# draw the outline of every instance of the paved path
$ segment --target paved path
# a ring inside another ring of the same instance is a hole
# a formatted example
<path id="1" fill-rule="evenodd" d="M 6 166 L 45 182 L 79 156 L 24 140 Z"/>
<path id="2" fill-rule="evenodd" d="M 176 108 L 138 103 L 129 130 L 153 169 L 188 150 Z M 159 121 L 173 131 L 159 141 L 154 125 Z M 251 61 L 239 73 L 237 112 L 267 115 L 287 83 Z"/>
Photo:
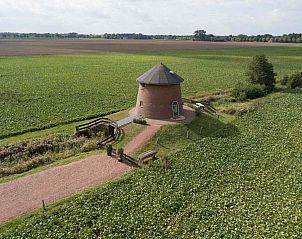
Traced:
<path id="1" fill-rule="evenodd" d="M 156 125 L 153 125 L 149 126 L 142 132 L 135 137 L 125 148 L 125 153 L 129 155 L 130 155 L 138 149 L 143 147 L 146 142 L 148 142 L 156 133 L 160 128 L 160 126 Z"/>
<path id="2" fill-rule="evenodd" d="M 130 116 L 120 120 L 116 122 L 119 128 L 127 125 L 133 122 L 133 118 L 134 119 L 138 116 L 133 115 L 135 116 Z"/>
<path id="3" fill-rule="evenodd" d="M 32 210 L 42 206 L 42 199 L 47 203 L 53 202 L 62 198 L 68 196 L 78 193 L 86 189 L 109 181 L 130 171 L 132 168 L 124 164 L 120 163 L 116 160 L 105 155 L 101 155 L 99 156 L 93 156 L 83 160 L 72 163 L 67 165 L 61 166 L 11 181 L 6 183 L 0 184 L 0 221 L 5 221 L 14 218 Z M 131 154 L 142 146 L 156 134 L 160 127 L 160 126 L 153 125 L 148 127 L 134 138 L 133 140 L 126 145 L 125 150 L 126 154 Z"/>
<path id="4" fill-rule="evenodd" d="M 116 122 L 119 128 L 120 128 L 132 123 L 134 119 L 136 119 L 140 118 L 139 116 L 135 115 L 131 116 L 129 116 Z"/>

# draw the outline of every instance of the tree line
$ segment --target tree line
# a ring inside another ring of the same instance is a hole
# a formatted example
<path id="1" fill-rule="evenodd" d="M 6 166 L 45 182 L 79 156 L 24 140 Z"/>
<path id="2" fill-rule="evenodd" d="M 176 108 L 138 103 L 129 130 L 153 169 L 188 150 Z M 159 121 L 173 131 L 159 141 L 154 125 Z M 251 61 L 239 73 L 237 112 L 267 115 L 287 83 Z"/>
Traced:
<path id="1" fill-rule="evenodd" d="M 51 39 L 53 38 L 57 39 L 62 38 L 69 38 L 73 39 L 82 38 L 100 38 L 104 37 L 102 35 L 90 34 L 80 34 L 75 32 L 67 33 L 24 33 L 6 32 L 0 32 L 0 38 L 5 39 L 12 39 L 10 38 L 17 39 L 28 39 L 43 38 L 47 38 Z"/>
<path id="2" fill-rule="evenodd" d="M 188 35 L 189 36 L 185 35 L 147 35 L 140 33 L 139 34 L 135 33 L 116 33 L 118 34 L 113 33 L 109 34 L 110 33 L 105 33 L 103 36 L 103 38 L 108 39 L 148 39 L 150 40 L 155 39 L 174 40 L 192 40 L 193 38 L 192 36 Z"/>
<path id="3" fill-rule="evenodd" d="M 80 34 L 75 32 L 67 33 L 24 33 L 4 32 L 0 32 L 0 39 L 37 39 L 41 38 L 52 39 L 65 39 L 63 38 L 72 39 L 86 38 L 115 39 L 133 39 L 150 40 L 154 39 L 171 40 L 211 41 L 216 42 L 227 42 L 231 41 L 238 42 L 267 42 L 290 43 L 302 43 L 302 33 L 295 33 L 285 34 L 281 36 L 275 36 L 270 34 L 256 35 L 247 35 L 241 34 L 237 35 L 219 36 L 211 34 L 207 34 L 205 30 L 197 30 L 191 35 L 157 35 L 148 35 L 140 33 L 116 33 L 94 34 Z"/>
<path id="4" fill-rule="evenodd" d="M 183 35 L 147 35 L 140 33 L 116 33 L 94 34 L 80 34 L 75 32 L 67 33 L 24 33 L 4 32 L 0 32 L 0 39 L 36 39 L 43 38 L 50 39 L 55 38 L 53 39 L 68 38 L 72 39 L 87 38 L 91 38 L 114 39 L 147 39 L 151 40 L 154 39 L 177 40 L 192 40 L 194 36 L 187 35 L 189 36 Z"/>
<path id="5" fill-rule="evenodd" d="M 193 35 L 193 40 L 196 41 L 223 41 L 228 42 L 226 41 L 245 42 L 268 42 L 289 43 L 302 43 L 302 34 L 300 33 L 296 33 L 284 34 L 281 36 L 275 36 L 270 34 L 256 35 L 248 35 L 240 34 L 235 36 L 231 35 L 225 36 L 216 36 L 212 34 L 207 34 L 205 30 L 196 30 Z"/>

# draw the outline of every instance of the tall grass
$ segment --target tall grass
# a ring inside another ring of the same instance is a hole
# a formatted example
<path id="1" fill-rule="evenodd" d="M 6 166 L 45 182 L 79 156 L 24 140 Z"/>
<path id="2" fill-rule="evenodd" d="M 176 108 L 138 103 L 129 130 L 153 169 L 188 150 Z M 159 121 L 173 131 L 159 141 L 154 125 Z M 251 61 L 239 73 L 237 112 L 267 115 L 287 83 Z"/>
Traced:
<path id="1" fill-rule="evenodd" d="M 89 140 L 83 137 L 77 138 L 79 137 L 63 134 L 55 134 L 57 135 L 52 135 L 41 138 L 28 140 L 20 141 L 13 143 L 0 145 L 0 177 L 4 177 L 9 175 L 22 173 L 30 170 L 39 166 L 51 163 L 60 159 L 69 157 L 83 152 L 86 152 L 97 149 L 96 139 Z"/>

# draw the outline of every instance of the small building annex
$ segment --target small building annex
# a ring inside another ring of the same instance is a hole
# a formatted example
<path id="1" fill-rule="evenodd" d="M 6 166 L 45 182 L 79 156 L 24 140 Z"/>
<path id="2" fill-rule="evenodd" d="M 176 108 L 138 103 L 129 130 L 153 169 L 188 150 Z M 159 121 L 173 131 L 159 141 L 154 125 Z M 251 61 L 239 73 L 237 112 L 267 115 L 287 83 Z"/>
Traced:
<path id="1" fill-rule="evenodd" d="M 139 82 L 139 88 L 136 107 L 136 114 L 150 119 L 177 119 L 183 116 L 183 104 L 181 92 L 181 84 L 184 80 L 178 75 L 162 63 L 157 65 L 145 73 L 136 80 Z"/>

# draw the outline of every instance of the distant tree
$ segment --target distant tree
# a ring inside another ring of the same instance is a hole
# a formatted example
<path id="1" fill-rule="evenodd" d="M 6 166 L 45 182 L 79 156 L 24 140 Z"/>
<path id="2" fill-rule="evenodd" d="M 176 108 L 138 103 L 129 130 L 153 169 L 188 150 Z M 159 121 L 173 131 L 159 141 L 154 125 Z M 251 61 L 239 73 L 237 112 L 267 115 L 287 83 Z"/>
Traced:
<path id="1" fill-rule="evenodd" d="M 296 43 L 297 41 L 296 42 L 296 37 L 292 37 L 291 40 L 292 43 Z"/>
<path id="2" fill-rule="evenodd" d="M 68 33 L 68 38 L 78 38 L 78 33 L 74 32 L 70 32 L 72 33 Z"/>
<path id="3" fill-rule="evenodd" d="M 194 33 L 194 40 L 199 41 L 206 40 L 207 34 L 206 36 L 206 31 L 204 30 L 196 30 Z"/>
<path id="4" fill-rule="evenodd" d="M 274 71 L 273 64 L 269 63 L 265 55 L 256 55 L 248 68 L 247 74 L 248 80 L 249 83 L 256 84 L 265 85 L 268 90 L 273 90 L 274 86 L 275 86 L 276 80 L 275 78 L 276 74 Z"/>

